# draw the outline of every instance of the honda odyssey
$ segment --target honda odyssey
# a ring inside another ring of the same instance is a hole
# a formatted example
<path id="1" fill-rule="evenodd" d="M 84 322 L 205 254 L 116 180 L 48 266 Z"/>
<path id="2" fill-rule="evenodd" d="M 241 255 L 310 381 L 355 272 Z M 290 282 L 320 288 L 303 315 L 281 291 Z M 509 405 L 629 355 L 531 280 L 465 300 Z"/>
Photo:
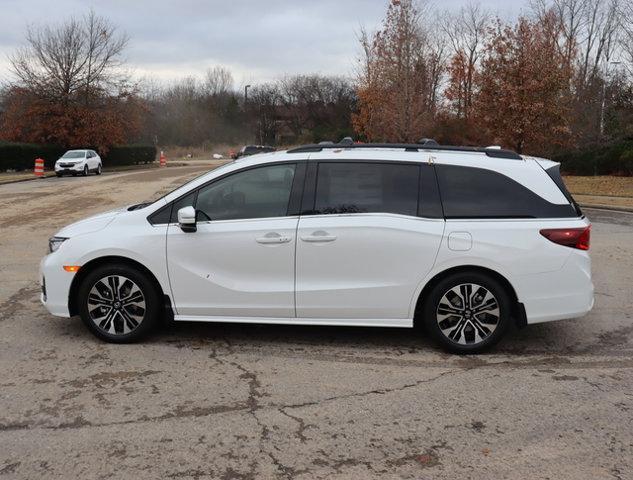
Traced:
<path id="1" fill-rule="evenodd" d="M 65 227 L 50 239 L 50 252 L 41 262 L 42 301 L 51 314 L 66 317 L 79 315 L 94 335 L 108 342 L 134 342 L 148 333 L 162 317 L 173 321 L 222 322 L 409 328 L 420 325 L 447 350 L 458 353 L 479 352 L 497 343 L 510 327 L 581 316 L 592 308 L 593 298 L 589 250 L 590 224 L 564 186 L 557 163 L 496 148 L 446 147 L 427 140 L 418 144 L 382 144 L 324 143 L 242 158 L 208 172 L 155 201 L 103 213 Z"/>

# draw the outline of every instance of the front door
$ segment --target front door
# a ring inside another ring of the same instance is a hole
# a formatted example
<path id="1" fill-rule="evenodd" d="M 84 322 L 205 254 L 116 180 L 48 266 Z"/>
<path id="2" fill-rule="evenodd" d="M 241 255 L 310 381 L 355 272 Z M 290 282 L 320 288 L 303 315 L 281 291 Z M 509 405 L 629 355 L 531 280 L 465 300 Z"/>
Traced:
<path id="1" fill-rule="evenodd" d="M 174 223 L 169 224 L 167 238 L 167 258 L 170 281 L 177 314 L 181 317 L 295 317 L 294 286 L 295 277 L 294 260 L 298 217 L 290 215 L 288 210 L 297 164 L 270 165 L 246 169 L 229 175 L 201 188 L 197 193 L 189 196 L 189 204 L 193 204 L 198 212 L 197 232 L 185 233 Z M 187 202 L 175 202 L 175 209 L 185 206 Z"/>

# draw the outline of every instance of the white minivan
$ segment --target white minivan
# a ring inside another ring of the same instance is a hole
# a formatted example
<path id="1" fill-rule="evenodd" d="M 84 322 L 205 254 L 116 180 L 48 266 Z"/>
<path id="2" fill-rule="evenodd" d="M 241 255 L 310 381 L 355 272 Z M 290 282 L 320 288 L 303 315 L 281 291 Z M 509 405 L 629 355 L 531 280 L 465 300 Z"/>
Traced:
<path id="1" fill-rule="evenodd" d="M 66 317 L 78 315 L 96 336 L 110 342 L 132 342 L 147 334 L 159 320 L 410 328 L 419 324 L 449 352 L 479 352 L 497 343 L 512 324 L 519 326 L 585 315 L 594 305 L 589 250 L 590 224 L 563 185 L 557 163 L 496 148 L 447 147 L 428 140 L 418 144 L 318 144 L 244 158 L 212 170 L 155 201 L 99 214 L 64 228 L 50 239 L 50 252 L 41 262 L 42 302 L 52 314 Z"/>

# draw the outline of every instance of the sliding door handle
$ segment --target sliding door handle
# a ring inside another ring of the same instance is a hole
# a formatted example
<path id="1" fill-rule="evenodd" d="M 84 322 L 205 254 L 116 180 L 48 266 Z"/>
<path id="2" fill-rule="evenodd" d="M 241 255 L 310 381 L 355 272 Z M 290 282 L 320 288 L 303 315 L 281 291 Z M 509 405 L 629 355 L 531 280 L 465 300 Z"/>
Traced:
<path id="1" fill-rule="evenodd" d="M 316 243 L 322 243 L 335 241 L 338 237 L 331 235 L 327 232 L 321 230 L 313 232 L 311 235 L 301 236 L 301 240 L 305 242 Z"/>

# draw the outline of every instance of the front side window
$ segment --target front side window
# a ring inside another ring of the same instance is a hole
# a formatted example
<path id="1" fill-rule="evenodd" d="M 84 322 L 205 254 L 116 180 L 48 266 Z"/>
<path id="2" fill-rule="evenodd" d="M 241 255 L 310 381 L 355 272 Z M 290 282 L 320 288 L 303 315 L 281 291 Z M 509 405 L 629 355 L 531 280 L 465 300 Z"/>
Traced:
<path id="1" fill-rule="evenodd" d="M 362 162 L 336 163 L 324 162 L 318 165 L 315 205 L 314 214 L 375 213 L 392 213 L 405 215 L 416 216 L 418 207 L 418 198 L 420 166 L 412 164 L 382 163 Z"/>
<path id="2" fill-rule="evenodd" d="M 201 220 L 225 220 L 259 218 L 276 217 L 286 216 L 295 172 L 296 164 L 283 164 L 259 167 L 236 173 L 219 180 L 199 190 L 196 205 Z"/>

